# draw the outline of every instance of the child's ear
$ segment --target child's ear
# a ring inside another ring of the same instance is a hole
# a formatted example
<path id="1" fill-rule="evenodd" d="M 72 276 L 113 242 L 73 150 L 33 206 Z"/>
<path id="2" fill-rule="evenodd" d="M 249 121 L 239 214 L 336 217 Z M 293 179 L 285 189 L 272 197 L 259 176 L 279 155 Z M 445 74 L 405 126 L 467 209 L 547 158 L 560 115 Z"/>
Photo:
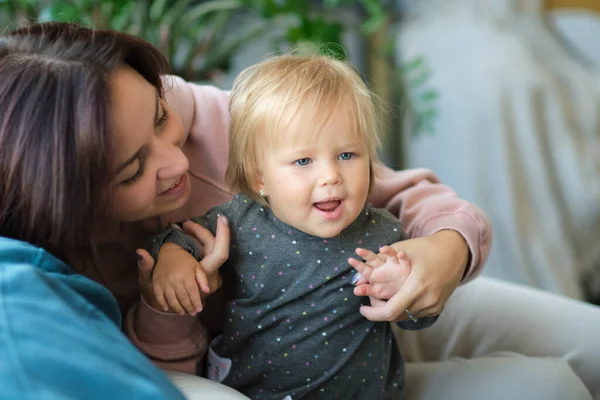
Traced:
<path id="1" fill-rule="evenodd" d="M 264 181 L 262 173 L 259 172 L 256 176 L 253 183 L 252 188 L 253 192 L 258 194 L 262 197 L 266 196 L 266 194 L 264 186 Z"/>

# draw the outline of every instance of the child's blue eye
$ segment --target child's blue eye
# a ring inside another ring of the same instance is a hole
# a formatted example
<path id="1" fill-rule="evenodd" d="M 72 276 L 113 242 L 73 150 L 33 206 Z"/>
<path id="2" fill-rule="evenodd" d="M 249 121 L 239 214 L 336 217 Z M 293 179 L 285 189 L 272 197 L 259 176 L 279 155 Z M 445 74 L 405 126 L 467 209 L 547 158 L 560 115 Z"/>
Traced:
<path id="1" fill-rule="evenodd" d="M 349 152 L 343 152 L 345 153 L 341 153 L 339 157 L 340 160 L 349 160 L 353 157 L 353 153 Z"/>
<path id="2" fill-rule="evenodd" d="M 296 161 L 295 162 L 296 165 L 301 166 L 306 166 L 310 163 L 310 159 L 308 158 L 303 158 Z"/>

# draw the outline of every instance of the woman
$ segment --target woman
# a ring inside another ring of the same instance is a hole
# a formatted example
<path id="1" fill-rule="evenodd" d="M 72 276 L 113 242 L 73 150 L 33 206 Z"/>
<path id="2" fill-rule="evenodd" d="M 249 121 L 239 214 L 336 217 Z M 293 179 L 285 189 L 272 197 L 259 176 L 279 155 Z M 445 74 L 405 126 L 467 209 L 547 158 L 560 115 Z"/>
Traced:
<path id="1" fill-rule="evenodd" d="M 126 313 L 126 330 L 136 345 L 163 367 L 195 373 L 207 337 L 196 316 L 183 317 L 157 310 L 150 285 L 151 261 L 141 257 L 137 271 L 133 252 L 150 235 L 161 230 L 168 223 L 204 213 L 210 207 L 231 198 L 223 181 L 227 150 L 227 95 L 215 88 L 192 85 L 177 79 L 160 80 L 168 65 L 157 51 L 142 41 L 112 32 L 96 32 L 70 25 L 50 24 L 14 31 L 0 41 L 0 110 L 0 234 L 39 244 L 64 258 L 81 272 L 108 287 Z M 595 308 L 512 286 L 480 280 L 459 290 L 446 306 L 439 325 L 414 337 L 407 335 L 399 338 L 408 360 L 406 391 L 418 398 L 471 398 L 486 390 L 491 397 L 590 398 L 587 390 L 599 396 L 599 350 L 580 323 L 586 317 L 592 333 L 600 328 L 600 312 Z M 471 277 L 487 257 L 491 237 L 487 220 L 475 206 L 461 200 L 427 171 L 394 172 L 381 166 L 371 201 L 398 214 L 412 240 L 393 245 L 411 256 L 413 271 L 401 291 L 383 307 L 370 310 L 369 319 L 396 320 L 407 309 L 417 317 L 439 311 L 461 280 Z M 209 262 L 221 263 L 228 234 L 224 229 L 215 239 L 199 232 Z M 561 321 L 574 319 L 569 336 L 553 333 L 566 325 L 548 326 L 554 316 L 529 307 L 538 300 L 561 312 Z M 531 344 L 522 334 L 523 330 L 536 337 L 537 350 L 525 349 Z M 141 318 L 151 329 L 141 332 L 134 329 Z M 495 320 L 508 308 L 511 320 Z M 214 322 L 207 310 L 200 315 L 205 321 Z M 438 361 L 436 369 L 419 361 Z M 465 357 L 461 362 L 443 360 L 456 356 Z M 526 376 L 530 379 L 523 383 L 514 378 Z"/>

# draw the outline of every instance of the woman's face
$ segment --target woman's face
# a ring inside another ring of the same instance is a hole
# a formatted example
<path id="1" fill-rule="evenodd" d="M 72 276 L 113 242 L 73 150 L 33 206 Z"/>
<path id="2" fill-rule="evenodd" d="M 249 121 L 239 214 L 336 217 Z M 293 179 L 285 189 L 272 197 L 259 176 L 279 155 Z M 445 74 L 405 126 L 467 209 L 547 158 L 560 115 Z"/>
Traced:
<path id="1" fill-rule="evenodd" d="M 118 221 L 136 221 L 168 212 L 180 208 L 188 201 L 191 189 L 188 174 L 188 161 L 182 150 L 185 138 L 184 128 L 180 119 L 164 100 L 159 97 L 156 89 L 131 67 L 123 66 L 112 76 L 111 87 L 112 100 L 111 107 L 116 143 L 116 174 L 113 185 L 111 208 Z"/>

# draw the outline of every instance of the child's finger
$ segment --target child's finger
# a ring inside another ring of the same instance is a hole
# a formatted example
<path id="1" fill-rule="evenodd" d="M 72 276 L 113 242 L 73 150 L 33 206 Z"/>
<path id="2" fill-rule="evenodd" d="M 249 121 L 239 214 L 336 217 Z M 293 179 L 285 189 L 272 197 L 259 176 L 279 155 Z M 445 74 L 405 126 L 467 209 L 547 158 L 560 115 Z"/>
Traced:
<path id="1" fill-rule="evenodd" d="M 374 253 L 366 249 L 361 248 L 357 248 L 355 251 L 356 254 L 362 258 L 367 262 L 373 264 L 371 265 L 376 266 L 382 263 L 382 260 Z"/>
<path id="2" fill-rule="evenodd" d="M 185 221 L 182 226 L 185 232 L 189 235 L 196 239 L 202 246 L 205 254 L 211 253 L 215 244 L 215 239 L 211 232 L 206 228 L 201 225 L 196 223 L 192 221 Z"/>
<path id="3" fill-rule="evenodd" d="M 384 301 L 389 299 L 393 297 L 397 292 L 394 286 L 385 285 L 379 284 L 366 284 L 355 287 L 354 294 L 360 296 L 367 296 L 379 299 Z"/>
<path id="4" fill-rule="evenodd" d="M 195 275 L 195 279 L 198 286 L 200 286 L 201 290 L 205 293 L 210 293 L 210 289 L 208 281 L 208 279 L 200 264 L 198 264 L 196 268 Z"/>
<path id="5" fill-rule="evenodd" d="M 187 281 L 185 284 L 186 291 L 195 311 L 193 314 L 201 312 L 203 308 L 202 302 L 198 286 L 195 281 Z"/>
<path id="6" fill-rule="evenodd" d="M 202 268 L 207 275 L 210 275 L 218 270 L 227 260 L 229 256 L 230 234 L 227 218 L 221 214 L 218 218 L 214 247 L 210 253 L 209 253 L 201 260 Z"/>
<path id="7" fill-rule="evenodd" d="M 153 290 L 154 296 L 156 300 L 162 309 L 163 311 L 167 312 L 169 308 L 164 293 L 163 287 L 160 283 L 156 282 L 154 283 L 153 284 Z"/>
<path id="8" fill-rule="evenodd" d="M 169 305 L 172 310 L 178 314 L 183 315 L 185 314 L 185 312 L 179 301 L 175 292 L 175 291 L 172 286 L 167 286 L 164 291 L 165 292 L 165 296 Z"/>
<path id="9" fill-rule="evenodd" d="M 357 284 L 361 282 L 363 280 L 369 281 L 370 278 L 373 270 L 373 268 L 363 262 L 353 258 L 348 258 L 348 262 L 362 277 L 362 279 L 358 278 Z"/>
<path id="10" fill-rule="evenodd" d="M 391 256 L 394 255 L 394 257 L 397 253 L 395 249 L 391 246 L 384 246 L 379 249 L 380 254 L 383 254 L 387 256 Z"/>
<path id="11" fill-rule="evenodd" d="M 181 282 L 178 282 L 174 287 L 175 292 L 178 300 L 181 305 L 187 314 L 195 314 L 196 310 L 195 307 L 190 298 L 186 286 L 185 281 Z"/>
<path id="12" fill-rule="evenodd" d="M 353 293 L 357 296 L 362 296 L 360 297 L 369 296 L 373 296 L 373 286 L 369 284 L 361 284 L 355 287 L 354 286 Z"/>

